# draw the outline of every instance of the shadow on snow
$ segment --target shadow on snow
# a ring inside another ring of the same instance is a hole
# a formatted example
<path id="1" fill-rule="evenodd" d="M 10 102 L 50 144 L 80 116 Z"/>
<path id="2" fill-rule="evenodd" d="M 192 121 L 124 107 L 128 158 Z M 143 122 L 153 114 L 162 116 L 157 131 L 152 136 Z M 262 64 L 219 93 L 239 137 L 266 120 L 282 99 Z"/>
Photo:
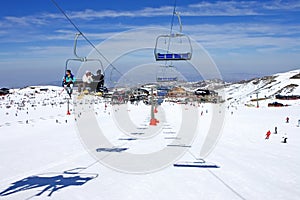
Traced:
<path id="1" fill-rule="evenodd" d="M 32 189 L 43 188 L 41 192 L 38 193 L 34 196 L 39 196 L 48 191 L 49 191 L 48 196 L 51 196 L 55 192 L 64 188 L 72 186 L 81 186 L 89 181 L 98 177 L 98 174 L 88 173 L 81 173 L 79 172 L 87 168 L 76 168 L 74 169 L 68 170 L 61 173 L 48 173 L 31 176 L 15 182 L 9 187 L 0 193 L 0 196 L 5 196 L 10 195 L 15 193 Z"/>

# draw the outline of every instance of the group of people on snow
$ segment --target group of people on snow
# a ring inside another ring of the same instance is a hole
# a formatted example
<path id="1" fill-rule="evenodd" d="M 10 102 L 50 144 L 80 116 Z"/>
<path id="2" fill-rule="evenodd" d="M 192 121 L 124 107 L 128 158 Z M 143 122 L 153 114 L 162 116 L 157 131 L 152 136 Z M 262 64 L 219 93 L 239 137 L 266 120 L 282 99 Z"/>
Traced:
<path id="1" fill-rule="evenodd" d="M 287 139 L 288 139 L 286 132 L 282 138 L 281 144 L 282 143 L 287 143 Z M 266 135 L 265 139 L 268 140 L 270 138 L 271 132 L 269 129 L 266 134 Z M 274 134 L 277 134 L 278 132 L 278 130 L 276 126 L 274 129 Z M 289 123 L 289 117 L 286 118 L 286 123 Z"/>
<path id="2" fill-rule="evenodd" d="M 94 88 L 96 92 L 100 92 L 102 88 L 103 90 L 104 84 L 104 75 L 102 74 L 100 68 L 98 71 L 97 69 L 96 75 L 92 74 L 90 71 L 86 71 L 82 78 L 82 84 L 81 82 L 78 86 L 78 92 L 80 93 L 82 91 L 86 90 L 87 87 Z M 74 84 L 76 80 L 76 77 L 72 74 L 71 70 L 67 69 L 63 78 L 62 85 L 70 96 L 70 98 L 73 91 Z"/>

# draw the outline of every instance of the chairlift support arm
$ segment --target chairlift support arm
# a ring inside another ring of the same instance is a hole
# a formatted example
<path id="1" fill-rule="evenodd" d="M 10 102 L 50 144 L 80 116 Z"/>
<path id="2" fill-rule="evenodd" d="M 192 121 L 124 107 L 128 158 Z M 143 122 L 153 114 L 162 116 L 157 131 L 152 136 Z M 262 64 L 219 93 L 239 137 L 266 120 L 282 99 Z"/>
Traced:
<path id="1" fill-rule="evenodd" d="M 179 12 L 174 11 L 176 12 L 173 13 L 177 16 L 179 25 L 180 27 L 180 34 L 182 31 L 182 24 Z"/>
<path id="2" fill-rule="evenodd" d="M 76 33 L 74 41 L 73 51 L 74 55 L 77 58 L 68 59 L 66 60 L 65 69 L 66 71 L 68 68 L 68 63 L 71 61 L 76 61 L 83 62 L 94 61 L 99 62 L 100 66 L 101 66 L 101 70 L 102 70 L 104 74 L 104 71 L 103 64 L 100 59 L 89 59 L 85 57 L 82 57 L 78 56 L 77 51 L 77 43 L 79 36 L 83 35 L 80 33 Z"/>
<path id="3" fill-rule="evenodd" d="M 75 57 L 81 60 L 83 61 L 81 62 L 84 62 L 88 59 L 85 57 L 81 57 L 77 55 L 77 43 L 79 36 L 83 35 L 80 33 L 76 33 L 74 41 L 74 45 L 73 52 Z"/>

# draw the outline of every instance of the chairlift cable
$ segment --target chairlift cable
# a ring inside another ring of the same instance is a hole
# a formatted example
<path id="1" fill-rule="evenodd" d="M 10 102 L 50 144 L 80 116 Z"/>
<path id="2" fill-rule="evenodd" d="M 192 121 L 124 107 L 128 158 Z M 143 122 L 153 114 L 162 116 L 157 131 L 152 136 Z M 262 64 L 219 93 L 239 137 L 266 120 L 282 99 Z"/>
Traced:
<path id="1" fill-rule="evenodd" d="M 176 10 L 177 0 L 174 0 L 173 12 L 171 22 L 170 32 L 170 36 L 171 36 L 173 31 L 174 21 Z M 168 42 L 167 53 L 169 53 L 170 45 L 171 41 L 171 37 L 170 37 Z M 167 65 L 167 61 L 165 61 L 165 65 Z M 172 65 L 172 62 L 171 63 Z"/>
<path id="2" fill-rule="evenodd" d="M 174 0 L 174 4 L 172 17 L 171 21 L 170 34 L 171 35 L 173 30 L 174 20 L 175 15 L 176 11 L 176 8 L 177 0 Z"/>
<path id="3" fill-rule="evenodd" d="M 95 50 L 108 64 L 109 62 L 109 66 L 110 66 L 117 72 L 122 76 L 123 76 L 123 73 L 121 72 L 108 60 L 96 47 L 85 35 L 79 28 L 70 18 L 65 12 L 58 4 L 55 0 L 51 0 L 52 2 L 57 8 L 66 18 L 71 24 L 78 32 Z M 131 82 L 133 81 L 131 81 L 125 77 L 123 77 L 127 80 Z"/>

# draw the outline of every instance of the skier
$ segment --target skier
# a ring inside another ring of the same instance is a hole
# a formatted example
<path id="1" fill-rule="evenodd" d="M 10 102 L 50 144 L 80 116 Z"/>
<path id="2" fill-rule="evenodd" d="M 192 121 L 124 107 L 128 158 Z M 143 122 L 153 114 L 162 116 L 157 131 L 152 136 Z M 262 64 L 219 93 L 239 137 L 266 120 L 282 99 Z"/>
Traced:
<path id="1" fill-rule="evenodd" d="M 275 127 L 275 132 L 273 133 L 277 134 L 277 127 Z"/>
<path id="2" fill-rule="evenodd" d="M 90 71 L 85 71 L 87 72 L 83 75 L 82 80 L 82 84 L 79 85 L 78 90 L 79 94 L 81 91 L 81 87 L 83 92 L 84 91 L 85 91 L 87 86 L 90 86 L 93 81 L 92 74 Z"/>
<path id="3" fill-rule="evenodd" d="M 102 74 L 100 68 L 98 71 L 97 69 L 96 75 L 93 76 L 93 79 L 97 81 L 99 81 L 96 87 L 96 92 L 102 92 L 104 91 L 104 75 Z M 101 90 L 102 88 L 102 91 Z"/>
<path id="4" fill-rule="evenodd" d="M 282 138 L 281 144 L 282 143 L 287 143 L 287 138 L 288 140 L 286 132 Z"/>
<path id="5" fill-rule="evenodd" d="M 286 118 L 286 123 L 289 123 L 289 117 Z"/>
<path id="6" fill-rule="evenodd" d="M 74 75 L 72 74 L 71 70 L 68 69 L 67 71 L 66 69 L 66 73 L 64 77 L 63 78 L 62 85 L 66 90 L 70 97 L 71 99 L 71 95 L 73 91 L 73 86 L 76 79 Z"/>
<path id="7" fill-rule="evenodd" d="M 269 129 L 268 132 L 266 134 L 266 138 L 264 139 L 269 139 L 270 135 L 271 135 L 271 131 Z"/>

